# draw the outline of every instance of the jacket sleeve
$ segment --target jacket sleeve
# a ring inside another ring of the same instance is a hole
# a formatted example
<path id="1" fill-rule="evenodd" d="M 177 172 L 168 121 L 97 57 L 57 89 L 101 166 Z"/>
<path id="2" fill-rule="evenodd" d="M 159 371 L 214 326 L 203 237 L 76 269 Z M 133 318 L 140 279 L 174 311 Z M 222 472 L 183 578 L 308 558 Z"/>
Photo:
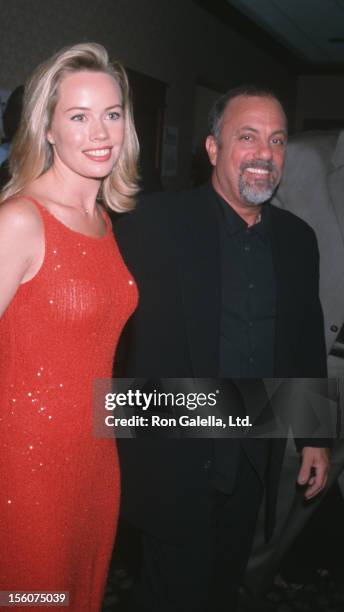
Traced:
<path id="1" fill-rule="evenodd" d="M 308 239 L 304 245 L 304 252 L 303 256 L 307 259 L 305 271 L 306 276 L 305 281 L 307 285 L 307 300 L 301 335 L 299 345 L 299 371 L 304 373 L 304 376 L 323 378 L 327 378 L 327 359 L 324 326 L 324 318 L 319 296 L 319 250 L 314 232 L 308 227 Z"/>

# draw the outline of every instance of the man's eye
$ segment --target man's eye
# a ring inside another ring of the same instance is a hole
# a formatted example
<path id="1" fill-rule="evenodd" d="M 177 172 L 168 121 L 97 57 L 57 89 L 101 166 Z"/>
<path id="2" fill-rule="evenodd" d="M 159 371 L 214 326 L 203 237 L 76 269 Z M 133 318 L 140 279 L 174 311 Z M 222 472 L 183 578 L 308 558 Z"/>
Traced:
<path id="1" fill-rule="evenodd" d="M 249 142 L 252 140 L 252 136 L 250 135 L 242 135 L 240 138 L 240 140 L 244 141 Z"/>
<path id="2" fill-rule="evenodd" d="M 283 146 L 285 145 L 285 140 L 282 138 L 276 138 L 272 139 L 272 144 L 276 145 L 275 144 Z"/>
<path id="3" fill-rule="evenodd" d="M 71 118 L 72 121 L 84 121 L 86 118 L 84 114 L 75 114 L 77 115 L 73 115 Z"/>

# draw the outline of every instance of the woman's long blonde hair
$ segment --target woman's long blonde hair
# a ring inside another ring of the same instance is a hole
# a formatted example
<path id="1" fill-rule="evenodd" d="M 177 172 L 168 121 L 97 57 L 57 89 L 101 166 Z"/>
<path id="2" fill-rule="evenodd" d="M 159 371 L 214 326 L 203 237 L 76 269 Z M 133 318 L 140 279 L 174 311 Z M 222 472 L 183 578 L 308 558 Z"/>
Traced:
<path id="1" fill-rule="evenodd" d="M 95 43 L 82 43 L 63 49 L 38 67 L 26 84 L 21 122 L 14 140 L 9 162 L 12 177 L 0 196 L 0 202 L 20 193 L 27 185 L 47 170 L 53 162 L 53 149 L 47 138 L 47 133 L 50 127 L 58 96 L 58 87 L 65 74 L 81 71 L 103 72 L 113 77 L 120 88 L 124 115 L 124 142 L 118 159 L 111 173 L 103 180 L 99 196 L 108 207 L 118 212 L 124 212 L 133 208 L 135 204 L 135 196 L 138 190 L 138 172 L 137 168 L 139 151 L 139 146 L 134 124 L 127 75 L 122 65 L 118 62 L 112 64 L 104 47 Z"/>

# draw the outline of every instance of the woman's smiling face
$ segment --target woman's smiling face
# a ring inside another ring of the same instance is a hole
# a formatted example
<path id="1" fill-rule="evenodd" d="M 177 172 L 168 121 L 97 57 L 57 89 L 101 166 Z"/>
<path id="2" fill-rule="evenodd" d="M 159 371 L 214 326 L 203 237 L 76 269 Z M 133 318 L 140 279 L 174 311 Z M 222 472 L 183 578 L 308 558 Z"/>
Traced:
<path id="1" fill-rule="evenodd" d="M 54 155 L 53 164 L 61 172 L 69 170 L 85 178 L 102 179 L 111 172 L 119 156 L 124 141 L 124 120 L 120 88 L 114 79 L 110 75 L 100 72 L 81 71 L 68 74 L 62 79 L 58 89 L 58 97 L 47 139 L 53 146 Z"/>

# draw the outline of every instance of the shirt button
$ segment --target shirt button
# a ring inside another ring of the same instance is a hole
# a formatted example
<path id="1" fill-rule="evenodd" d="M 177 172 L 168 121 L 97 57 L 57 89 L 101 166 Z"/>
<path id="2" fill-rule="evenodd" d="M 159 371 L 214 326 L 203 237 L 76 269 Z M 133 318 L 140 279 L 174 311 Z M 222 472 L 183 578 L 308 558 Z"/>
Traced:
<path id="1" fill-rule="evenodd" d="M 338 332 L 338 326 L 334 324 L 332 326 L 331 324 L 330 330 L 333 332 Z"/>
<path id="2" fill-rule="evenodd" d="M 251 329 L 253 326 L 253 322 L 251 321 L 250 320 L 248 324 Z"/>
<path id="3" fill-rule="evenodd" d="M 254 283 L 250 283 L 249 285 L 249 289 L 253 289 L 254 287 Z"/>
<path id="4" fill-rule="evenodd" d="M 254 360 L 252 356 L 250 357 L 249 358 L 249 363 L 252 364 L 254 363 Z"/>
<path id="5" fill-rule="evenodd" d="M 245 243 L 244 250 L 247 252 L 249 252 L 251 248 L 250 245 L 246 244 Z"/>
<path id="6" fill-rule="evenodd" d="M 204 468 L 205 470 L 209 470 L 212 464 L 212 461 L 210 460 L 208 460 L 204 462 Z"/>

